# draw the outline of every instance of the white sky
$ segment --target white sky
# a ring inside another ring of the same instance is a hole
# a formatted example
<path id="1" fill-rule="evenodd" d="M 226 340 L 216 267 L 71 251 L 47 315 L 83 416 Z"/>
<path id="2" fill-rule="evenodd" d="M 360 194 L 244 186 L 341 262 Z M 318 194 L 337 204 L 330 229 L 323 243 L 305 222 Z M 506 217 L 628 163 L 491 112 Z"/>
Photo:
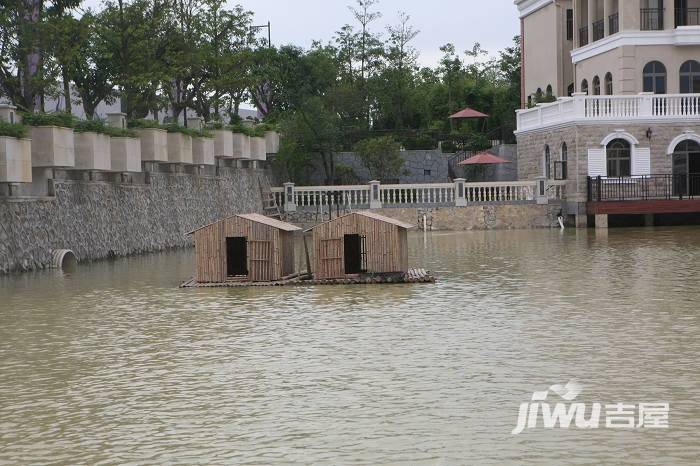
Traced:
<path id="1" fill-rule="evenodd" d="M 512 0 L 381 0 L 376 7 L 384 16 L 373 25 L 375 31 L 385 31 L 387 25 L 395 23 L 400 10 L 410 15 L 412 23 L 420 32 L 413 45 L 420 53 L 420 65 L 434 66 L 441 55 L 439 47 L 451 41 L 460 53 L 478 42 L 492 55 L 511 44 L 513 37 L 519 33 L 519 22 L 516 8 Z M 308 48 L 315 38 L 327 43 L 340 27 L 354 21 L 348 7 L 354 0 L 230 0 L 226 4 L 230 6 L 238 4 L 255 13 L 255 24 L 266 24 L 269 20 L 272 25 L 272 40 L 274 45 L 294 44 Z M 85 0 L 84 6 L 96 7 L 100 5 L 100 0 Z M 259 34 L 267 34 L 262 29 Z"/>

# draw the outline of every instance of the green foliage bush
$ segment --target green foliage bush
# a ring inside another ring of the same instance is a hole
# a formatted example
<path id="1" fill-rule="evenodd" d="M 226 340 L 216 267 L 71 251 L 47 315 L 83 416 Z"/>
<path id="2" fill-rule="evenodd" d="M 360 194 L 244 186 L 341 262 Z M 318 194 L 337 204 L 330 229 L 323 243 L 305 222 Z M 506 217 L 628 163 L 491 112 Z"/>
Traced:
<path id="1" fill-rule="evenodd" d="M 437 148 L 437 143 L 434 138 L 429 135 L 425 134 L 420 134 L 413 138 L 406 138 L 401 142 L 406 150 L 433 150 Z"/>
<path id="2" fill-rule="evenodd" d="M 104 134 L 113 137 L 130 137 L 134 138 L 138 136 L 136 132 L 132 129 L 126 129 L 111 127 L 101 120 L 86 120 L 82 121 L 78 121 L 73 129 L 77 133 L 95 132 L 93 133 Z"/>
<path id="3" fill-rule="evenodd" d="M 22 138 L 26 137 L 27 133 L 27 129 L 25 125 L 9 123 L 4 121 L 0 121 L 0 136 L 4 136 L 16 138 Z"/>
<path id="4" fill-rule="evenodd" d="M 384 137 L 366 139 L 359 142 L 355 145 L 355 149 L 373 179 L 377 179 L 381 181 L 398 178 L 402 174 L 404 161 L 400 153 L 400 144 L 391 136 L 382 136 Z"/>
<path id="5" fill-rule="evenodd" d="M 32 126 L 55 126 L 67 128 L 73 128 L 78 120 L 76 117 L 70 114 L 62 112 L 55 112 L 53 113 L 26 113 L 22 115 L 22 120 L 25 125 Z"/>
<path id="6" fill-rule="evenodd" d="M 139 119 L 135 119 L 133 120 L 129 120 L 127 124 L 128 128 L 140 129 L 138 128 L 153 129 L 165 129 L 164 125 L 160 124 L 157 120 Z"/>

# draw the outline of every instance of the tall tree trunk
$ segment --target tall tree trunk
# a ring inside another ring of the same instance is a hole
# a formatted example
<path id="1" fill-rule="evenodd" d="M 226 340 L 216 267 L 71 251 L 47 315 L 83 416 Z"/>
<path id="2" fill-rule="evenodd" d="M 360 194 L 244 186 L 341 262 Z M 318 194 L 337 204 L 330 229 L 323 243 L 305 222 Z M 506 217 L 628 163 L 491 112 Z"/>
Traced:
<path id="1" fill-rule="evenodd" d="M 70 80 L 68 76 L 68 71 L 67 66 L 62 66 L 63 91 L 65 102 L 65 111 L 68 113 L 72 113 L 72 108 L 70 84 Z"/>
<path id="2" fill-rule="evenodd" d="M 23 103 L 27 111 L 32 112 L 41 107 L 41 97 L 36 90 L 36 86 L 35 79 L 39 76 L 41 65 L 41 52 L 38 47 L 38 41 L 39 35 L 37 29 L 40 19 L 43 4 L 43 0 L 23 0 L 25 8 L 20 33 L 19 44 L 19 48 L 23 56 L 23 70 L 21 82 L 22 89 Z"/>

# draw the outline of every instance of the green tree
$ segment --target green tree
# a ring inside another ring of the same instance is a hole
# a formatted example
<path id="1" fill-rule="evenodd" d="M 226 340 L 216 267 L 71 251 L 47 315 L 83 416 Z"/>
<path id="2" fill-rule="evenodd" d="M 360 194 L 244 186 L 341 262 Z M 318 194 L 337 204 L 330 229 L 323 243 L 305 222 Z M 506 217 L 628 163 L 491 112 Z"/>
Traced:
<path id="1" fill-rule="evenodd" d="M 400 145 L 392 136 L 385 136 L 383 137 L 366 139 L 359 142 L 355 145 L 355 149 L 373 179 L 385 181 L 397 178 L 401 175 L 404 161 L 400 153 Z"/>

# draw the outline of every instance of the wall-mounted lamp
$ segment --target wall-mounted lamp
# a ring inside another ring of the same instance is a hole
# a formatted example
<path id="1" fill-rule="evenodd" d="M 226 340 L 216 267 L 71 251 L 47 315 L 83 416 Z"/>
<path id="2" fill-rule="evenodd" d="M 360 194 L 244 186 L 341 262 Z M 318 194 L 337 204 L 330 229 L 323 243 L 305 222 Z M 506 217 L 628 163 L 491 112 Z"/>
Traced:
<path id="1" fill-rule="evenodd" d="M 653 132 L 651 128 L 648 128 L 646 132 L 646 135 L 647 139 L 651 139 L 653 135 Z"/>

